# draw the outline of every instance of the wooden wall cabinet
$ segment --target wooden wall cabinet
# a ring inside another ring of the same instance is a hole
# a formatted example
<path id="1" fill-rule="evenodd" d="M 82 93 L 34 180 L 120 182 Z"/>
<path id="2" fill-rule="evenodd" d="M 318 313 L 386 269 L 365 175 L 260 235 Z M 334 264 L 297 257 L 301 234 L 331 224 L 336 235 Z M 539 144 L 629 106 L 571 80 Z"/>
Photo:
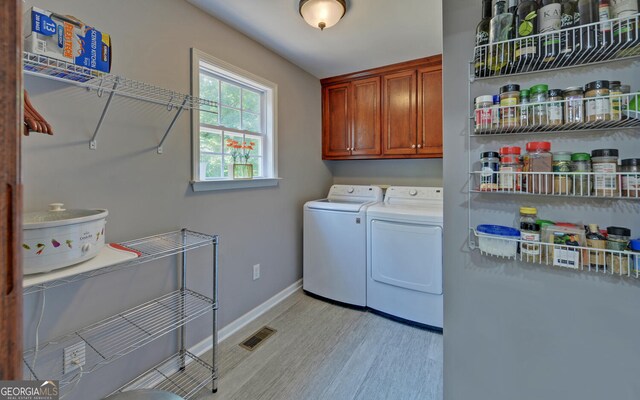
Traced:
<path id="1" fill-rule="evenodd" d="M 441 55 L 431 57 L 341 76 L 323 79 L 323 159 L 435 158 L 442 158 L 442 82 Z"/>

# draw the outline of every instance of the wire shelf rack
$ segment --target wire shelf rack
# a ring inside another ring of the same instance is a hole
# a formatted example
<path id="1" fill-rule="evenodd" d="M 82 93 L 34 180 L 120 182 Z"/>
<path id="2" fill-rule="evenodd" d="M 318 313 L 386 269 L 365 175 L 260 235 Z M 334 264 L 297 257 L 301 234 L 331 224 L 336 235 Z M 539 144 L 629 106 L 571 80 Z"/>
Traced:
<path id="1" fill-rule="evenodd" d="M 140 389 L 150 389 L 163 390 L 175 393 L 187 400 L 195 398 L 199 392 L 205 388 L 212 390 L 211 380 L 215 378 L 215 373 L 212 366 L 195 355 L 187 351 L 183 351 L 176 354 L 144 373 L 139 377 L 123 386 L 114 393 Z M 185 369 L 180 369 L 184 359 Z"/>
<path id="2" fill-rule="evenodd" d="M 166 106 L 168 110 L 183 108 L 188 109 L 197 109 L 201 111 L 217 113 L 217 102 L 188 95 L 160 87 L 91 69 L 45 56 L 27 52 L 23 52 L 23 69 L 25 74 L 61 81 L 95 91 L 98 96 L 112 92 L 120 96 Z"/>
<path id="3" fill-rule="evenodd" d="M 639 268 L 640 254 L 629 251 L 603 249 L 581 246 L 573 246 L 531 241 L 479 233 L 476 229 L 470 228 L 470 244 L 472 249 L 478 249 L 482 255 L 506 259 L 517 260 L 522 262 L 604 274 L 640 279 L 640 272 Z M 522 251 L 524 245 L 527 251 Z"/>
<path id="4" fill-rule="evenodd" d="M 476 109 L 471 119 L 474 129 L 470 134 L 476 136 L 562 132 L 623 129 L 640 127 L 640 111 L 627 109 L 629 104 L 640 104 L 640 93 L 604 96 L 595 98 L 569 99 L 517 105 Z"/>
<path id="5" fill-rule="evenodd" d="M 601 173 L 597 172 L 518 172 L 485 170 L 487 171 L 472 171 L 472 193 L 549 196 L 591 198 L 632 200 L 636 201 L 640 200 L 640 173 L 636 172 Z"/>
<path id="6" fill-rule="evenodd" d="M 617 60 L 634 58 L 640 56 L 640 13 L 632 16 L 587 24 L 576 27 L 493 43 L 478 46 L 474 48 L 471 79 L 488 79 L 498 77 L 518 75 L 543 71 L 550 71 Z"/>
<path id="7" fill-rule="evenodd" d="M 85 374 L 91 373 L 102 366 L 128 354 L 199 317 L 218 308 L 212 299 L 190 290 L 185 289 L 172 292 L 158 298 L 59 338 L 48 342 L 39 347 L 36 364 L 32 364 L 37 349 L 33 348 L 23 353 L 24 363 L 35 379 L 48 379 L 59 380 L 61 388 L 80 379 Z M 85 344 L 85 364 L 81 370 L 66 371 L 63 364 L 64 356 L 64 349 L 79 342 Z"/>
<path id="8" fill-rule="evenodd" d="M 198 248 L 215 244 L 218 242 L 218 235 L 208 235 L 188 230 L 180 230 L 125 242 L 118 243 L 119 245 L 126 248 L 134 251 L 140 253 L 139 257 L 120 263 L 104 267 L 96 270 L 81 273 L 66 278 L 58 279 L 32 286 L 24 288 L 23 294 L 26 295 L 67 284 L 87 279 L 96 276 L 131 267 L 140 264 L 174 255 Z"/>

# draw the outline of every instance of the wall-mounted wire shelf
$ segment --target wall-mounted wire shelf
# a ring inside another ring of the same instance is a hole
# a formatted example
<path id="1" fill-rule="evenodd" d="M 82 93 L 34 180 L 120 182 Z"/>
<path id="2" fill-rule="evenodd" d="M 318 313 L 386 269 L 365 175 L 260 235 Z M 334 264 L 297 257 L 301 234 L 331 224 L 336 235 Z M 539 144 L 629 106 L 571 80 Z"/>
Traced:
<path id="1" fill-rule="evenodd" d="M 214 372 L 212 366 L 195 355 L 187 351 L 176 354 L 144 373 L 139 377 L 123 386 L 114 393 L 140 389 L 152 389 L 168 391 L 175 393 L 187 400 L 194 399 L 202 389 L 206 388 L 210 390 L 213 388 L 209 386 L 211 377 Z M 181 368 L 184 359 L 185 368 Z"/>
<path id="2" fill-rule="evenodd" d="M 71 63 L 40 55 L 23 52 L 23 70 L 25 74 L 58 81 L 78 86 L 90 91 L 95 91 L 98 97 L 102 97 L 107 92 L 108 97 L 90 143 L 90 149 L 97 149 L 96 138 L 110 105 L 114 95 L 164 106 L 168 112 L 175 111 L 175 115 L 158 146 L 158 153 L 162 154 L 162 147 L 169 133 L 184 110 L 196 109 L 200 111 L 217 114 L 218 110 L 217 102 L 188 95 L 145 83 L 129 79 L 116 75 L 104 73 Z"/>
<path id="3" fill-rule="evenodd" d="M 59 380 L 61 388 L 78 380 L 83 375 L 93 372 L 102 366 L 112 362 L 181 327 L 191 321 L 217 308 L 214 300 L 193 291 L 186 289 L 175 291 L 67 335 L 50 341 L 39 346 L 36 364 L 32 363 L 36 349 L 27 350 L 23 355 L 24 362 L 32 375 L 37 379 L 48 379 Z M 82 371 L 76 370 L 65 373 L 62 362 L 64 349 L 79 342 L 85 343 L 86 361 Z"/>
<path id="4" fill-rule="evenodd" d="M 549 71 L 632 58 L 640 56 L 640 13 L 629 17 L 613 19 L 608 21 L 587 24 L 576 27 L 529 36 L 475 47 L 470 79 L 485 79 L 531 73 L 542 71 Z"/>
<path id="5" fill-rule="evenodd" d="M 640 127 L 640 111 L 629 110 L 627 105 L 635 103 L 640 105 L 640 93 L 630 93 L 632 94 L 613 95 L 594 98 L 584 98 L 580 100 L 567 99 L 529 104 L 521 104 L 491 108 L 476 109 L 474 115 L 471 119 L 471 125 L 475 127 L 470 135 L 477 136 L 519 134 L 571 132 L 575 131 L 612 130 Z M 494 112 L 500 117 L 495 118 Z"/>
<path id="6" fill-rule="evenodd" d="M 513 238 L 493 236 L 477 232 L 478 231 L 470 227 L 470 244 L 472 249 L 478 249 L 482 255 L 542 265 L 619 276 L 635 278 L 640 278 L 640 271 L 636 268 L 640 253 L 626 251 L 603 249 L 581 246 L 573 246 L 542 242 L 536 242 Z M 501 250 L 510 247 L 509 255 L 505 255 Z M 523 244 L 529 253 L 522 251 Z"/>
<path id="7" fill-rule="evenodd" d="M 77 274 L 64 278 L 45 282 L 40 284 L 23 288 L 23 294 L 26 295 L 67 284 L 76 282 L 114 271 L 120 270 L 151 261 L 192 250 L 197 248 L 216 244 L 218 240 L 218 236 L 213 236 L 187 230 L 180 230 L 129 241 L 119 243 L 120 246 L 127 248 L 140 253 L 139 257 L 115 264 L 106 266 L 102 268 Z"/>
<path id="8" fill-rule="evenodd" d="M 601 173 L 597 172 L 518 172 L 485 170 L 487 171 L 471 171 L 472 181 L 471 192 L 487 194 L 522 195 L 550 196 L 588 198 L 632 200 L 636 201 L 640 200 L 640 173 L 636 172 Z"/>

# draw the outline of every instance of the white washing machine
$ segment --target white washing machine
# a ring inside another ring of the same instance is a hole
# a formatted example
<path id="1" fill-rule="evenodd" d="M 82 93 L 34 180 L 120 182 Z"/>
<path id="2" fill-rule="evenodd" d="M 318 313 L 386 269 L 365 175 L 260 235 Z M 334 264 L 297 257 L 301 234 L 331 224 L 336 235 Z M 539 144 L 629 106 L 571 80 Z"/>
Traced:
<path id="1" fill-rule="evenodd" d="M 366 210 L 370 205 L 381 202 L 383 197 L 381 188 L 376 186 L 364 186 L 332 185 L 327 198 L 308 202 L 304 205 L 303 270 L 303 289 L 308 292 L 334 301 L 362 307 L 366 306 Z"/>
<path id="2" fill-rule="evenodd" d="M 443 256 L 443 188 L 421 187 L 395 187 L 387 188 L 383 203 L 367 208 L 367 307 L 394 317 L 431 328 L 443 329 L 443 318 L 442 262 Z"/>

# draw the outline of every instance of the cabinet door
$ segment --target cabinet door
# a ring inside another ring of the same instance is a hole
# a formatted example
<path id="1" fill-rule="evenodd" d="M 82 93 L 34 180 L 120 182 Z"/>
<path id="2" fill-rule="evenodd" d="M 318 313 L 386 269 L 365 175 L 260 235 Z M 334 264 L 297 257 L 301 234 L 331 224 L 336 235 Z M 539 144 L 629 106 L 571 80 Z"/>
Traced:
<path id="1" fill-rule="evenodd" d="M 442 136 L 442 70 L 440 66 L 418 69 L 418 153 L 429 155 L 435 157 L 442 157 L 442 145 L 443 141 Z"/>
<path id="2" fill-rule="evenodd" d="M 343 83 L 324 87 L 323 92 L 323 157 L 350 156 L 351 136 L 349 118 L 349 83 Z"/>
<path id="3" fill-rule="evenodd" d="M 416 154 L 417 144 L 417 107 L 416 103 L 417 97 L 417 72 L 414 70 L 385 75 L 383 78 L 383 116 L 384 154 L 391 155 Z"/>
<path id="4" fill-rule="evenodd" d="M 380 77 L 363 79 L 352 82 L 351 87 L 351 103 L 352 155 L 381 155 L 380 109 Z"/>

